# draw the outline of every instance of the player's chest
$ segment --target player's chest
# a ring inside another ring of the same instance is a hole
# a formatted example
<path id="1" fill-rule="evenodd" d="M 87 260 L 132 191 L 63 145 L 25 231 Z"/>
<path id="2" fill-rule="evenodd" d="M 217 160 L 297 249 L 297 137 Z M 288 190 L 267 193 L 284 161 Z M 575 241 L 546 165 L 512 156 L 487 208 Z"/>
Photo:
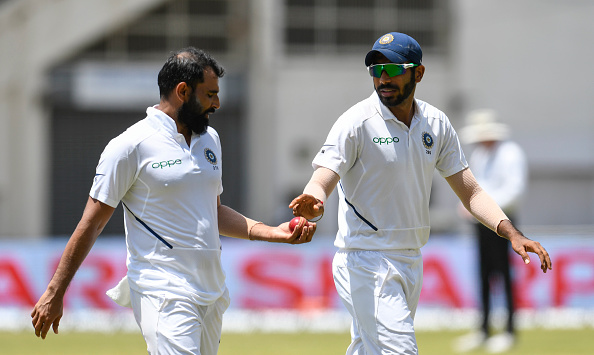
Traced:
<path id="1" fill-rule="evenodd" d="M 143 151 L 138 177 L 144 183 L 150 186 L 157 187 L 161 186 L 172 187 L 178 186 L 186 188 L 203 187 L 211 183 L 216 184 L 221 178 L 222 172 L 221 170 L 220 151 L 215 144 L 195 144 L 190 147 L 180 145 L 175 142 L 161 142 Z"/>
<path id="2" fill-rule="evenodd" d="M 439 151 L 435 148 L 438 144 L 438 138 L 434 132 L 428 127 L 418 127 L 408 130 L 387 125 L 382 127 L 375 127 L 368 129 L 364 137 L 365 138 L 360 151 L 360 157 L 362 160 L 375 162 L 377 164 L 398 164 L 408 165 L 413 163 L 434 165 Z"/>

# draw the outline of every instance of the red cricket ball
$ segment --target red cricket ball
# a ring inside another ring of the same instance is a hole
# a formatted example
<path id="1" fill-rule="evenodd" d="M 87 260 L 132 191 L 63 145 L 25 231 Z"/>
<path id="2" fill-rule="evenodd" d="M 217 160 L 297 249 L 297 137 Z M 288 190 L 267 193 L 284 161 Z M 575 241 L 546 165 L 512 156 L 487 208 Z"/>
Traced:
<path id="1" fill-rule="evenodd" d="M 292 233 L 298 224 L 299 224 L 301 217 L 294 217 L 289 223 L 289 228 Z"/>

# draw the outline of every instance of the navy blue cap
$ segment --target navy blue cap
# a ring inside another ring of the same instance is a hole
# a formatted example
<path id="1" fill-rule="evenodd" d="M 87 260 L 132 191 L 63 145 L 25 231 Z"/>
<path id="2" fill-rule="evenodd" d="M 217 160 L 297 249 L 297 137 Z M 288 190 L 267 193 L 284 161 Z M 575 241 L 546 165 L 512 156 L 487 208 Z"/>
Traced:
<path id="1" fill-rule="evenodd" d="M 378 52 L 382 54 L 393 63 L 408 63 L 421 64 L 422 58 L 422 51 L 420 46 L 416 40 L 405 34 L 397 32 L 390 32 L 380 37 L 374 44 L 371 51 L 368 52 L 365 58 L 365 66 L 371 66 L 374 54 Z"/>

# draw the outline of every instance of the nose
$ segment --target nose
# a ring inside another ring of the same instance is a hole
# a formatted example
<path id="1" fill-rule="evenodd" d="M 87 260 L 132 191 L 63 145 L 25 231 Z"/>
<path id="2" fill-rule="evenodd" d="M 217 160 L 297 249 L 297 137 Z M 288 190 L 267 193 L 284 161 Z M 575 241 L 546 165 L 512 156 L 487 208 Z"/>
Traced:
<path id="1" fill-rule="evenodd" d="M 220 101 L 218 95 L 216 95 L 213 99 L 212 107 L 215 109 L 219 109 L 220 107 Z"/>
<path id="2" fill-rule="evenodd" d="M 392 78 L 388 75 L 386 71 L 384 71 L 386 70 L 382 71 L 380 78 L 380 82 L 391 82 L 391 80 Z"/>

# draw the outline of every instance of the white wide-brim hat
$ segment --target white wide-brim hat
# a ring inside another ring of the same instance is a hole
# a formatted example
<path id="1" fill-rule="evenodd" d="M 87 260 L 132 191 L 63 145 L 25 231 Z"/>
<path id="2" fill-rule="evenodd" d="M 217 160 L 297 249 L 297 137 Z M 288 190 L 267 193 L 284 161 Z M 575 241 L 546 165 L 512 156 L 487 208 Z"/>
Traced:
<path id="1" fill-rule="evenodd" d="M 509 130 L 508 126 L 497 121 L 497 115 L 495 111 L 490 109 L 483 109 L 472 111 L 467 115 L 466 121 L 467 125 L 461 129 L 460 136 L 462 143 L 471 144 L 488 141 L 501 141 L 509 138 Z"/>

